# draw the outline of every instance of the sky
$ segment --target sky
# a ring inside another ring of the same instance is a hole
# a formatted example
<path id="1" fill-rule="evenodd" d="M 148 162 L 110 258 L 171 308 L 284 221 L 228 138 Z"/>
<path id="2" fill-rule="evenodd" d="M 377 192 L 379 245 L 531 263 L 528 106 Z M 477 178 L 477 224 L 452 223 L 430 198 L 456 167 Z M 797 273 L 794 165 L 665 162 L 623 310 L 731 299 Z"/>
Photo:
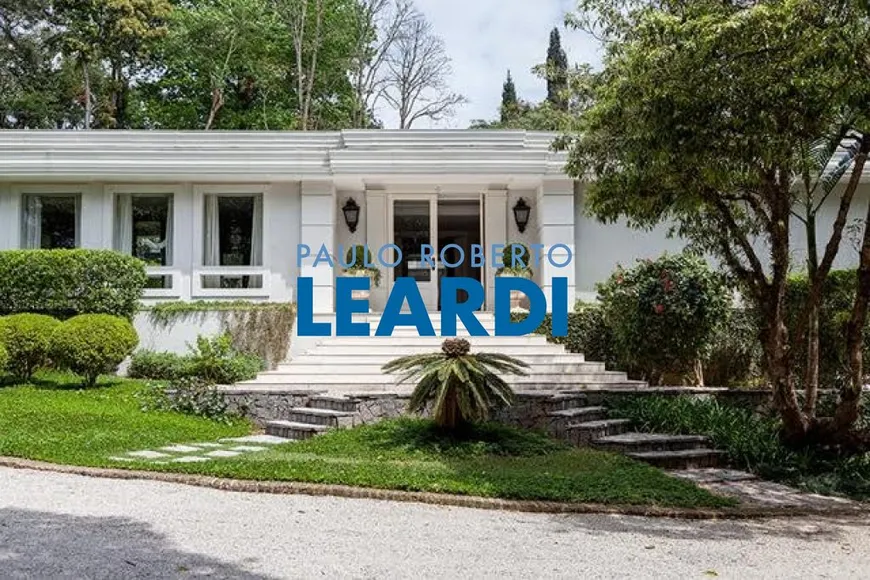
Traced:
<path id="1" fill-rule="evenodd" d="M 546 95 L 546 82 L 536 77 L 531 71 L 532 67 L 545 62 L 550 30 L 558 25 L 562 36 L 562 45 L 568 56 L 569 64 L 587 62 L 596 65 L 600 62 L 599 45 L 594 39 L 579 31 L 564 29 L 564 15 L 575 6 L 573 0 L 415 0 L 416 6 L 431 22 L 436 33 L 444 39 L 448 53 L 453 61 L 454 74 L 450 81 L 453 91 L 465 95 L 470 102 L 458 109 L 454 118 L 434 125 L 422 120 L 413 128 L 467 128 L 473 119 L 493 119 L 497 117 L 503 81 L 509 68 L 513 77 L 519 98 L 535 102 L 542 100 Z M 397 126 L 388 114 L 384 114 L 388 128 Z"/>

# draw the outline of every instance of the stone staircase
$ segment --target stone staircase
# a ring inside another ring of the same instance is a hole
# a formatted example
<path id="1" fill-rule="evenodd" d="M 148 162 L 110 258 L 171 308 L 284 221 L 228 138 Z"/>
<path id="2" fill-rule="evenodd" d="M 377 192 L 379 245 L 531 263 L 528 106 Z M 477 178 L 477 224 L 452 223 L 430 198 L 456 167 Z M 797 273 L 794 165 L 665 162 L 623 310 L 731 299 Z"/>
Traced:
<path id="1" fill-rule="evenodd" d="M 421 337 L 413 327 L 398 327 L 390 337 L 374 337 L 381 315 L 373 314 L 360 316 L 355 320 L 370 322 L 372 337 L 324 337 L 312 348 L 272 371 L 261 373 L 256 379 L 237 384 L 236 388 L 276 389 L 293 390 L 308 389 L 335 394 L 370 393 L 377 392 L 406 393 L 412 390 L 412 385 L 398 385 L 395 376 L 382 374 L 381 369 L 384 364 L 401 356 L 434 352 L 438 351 L 444 339 L 440 336 L 442 322 L 439 314 L 432 316 L 437 337 Z M 527 377 L 504 377 L 516 391 L 550 391 L 555 392 L 588 388 L 636 387 L 644 383 L 629 380 L 625 373 L 607 371 L 603 363 L 589 362 L 580 354 L 568 353 L 563 346 L 548 343 L 545 336 L 535 335 L 515 337 L 494 336 L 495 321 L 492 314 L 480 313 L 478 318 L 490 336 L 484 337 L 471 337 L 465 328 L 460 327 L 457 334 L 470 340 L 473 352 L 496 352 L 514 356 L 530 365 Z"/>
<path id="2" fill-rule="evenodd" d="M 543 399 L 545 430 L 553 437 L 567 441 L 578 447 L 588 447 L 623 454 L 663 469 L 678 470 L 717 467 L 722 457 L 722 452 L 710 448 L 708 438 L 700 436 L 632 432 L 630 420 L 609 418 L 608 407 L 587 405 L 587 395 L 575 392 L 570 394 L 557 394 Z M 271 421 L 266 424 L 266 434 L 295 440 L 307 439 L 335 428 L 350 427 L 367 421 L 360 416 L 361 398 L 322 395 L 312 397 L 307 406 L 291 409 L 287 414 L 286 419 Z M 401 406 L 396 406 L 396 415 L 400 414 Z"/>

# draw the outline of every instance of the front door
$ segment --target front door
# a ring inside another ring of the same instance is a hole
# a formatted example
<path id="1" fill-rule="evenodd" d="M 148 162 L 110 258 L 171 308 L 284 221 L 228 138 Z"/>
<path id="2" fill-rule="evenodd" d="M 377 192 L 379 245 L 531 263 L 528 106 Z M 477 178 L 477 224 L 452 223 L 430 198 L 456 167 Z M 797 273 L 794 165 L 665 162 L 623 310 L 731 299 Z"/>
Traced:
<path id="1" fill-rule="evenodd" d="M 415 279 L 428 311 L 436 311 L 438 307 L 439 272 L 437 258 L 439 254 L 437 224 L 437 194 L 392 199 L 392 225 L 393 243 L 402 250 L 402 260 L 393 271 L 393 280 L 403 277 L 409 277 Z M 421 250 L 424 243 L 434 247 L 435 267 L 422 261 Z"/>

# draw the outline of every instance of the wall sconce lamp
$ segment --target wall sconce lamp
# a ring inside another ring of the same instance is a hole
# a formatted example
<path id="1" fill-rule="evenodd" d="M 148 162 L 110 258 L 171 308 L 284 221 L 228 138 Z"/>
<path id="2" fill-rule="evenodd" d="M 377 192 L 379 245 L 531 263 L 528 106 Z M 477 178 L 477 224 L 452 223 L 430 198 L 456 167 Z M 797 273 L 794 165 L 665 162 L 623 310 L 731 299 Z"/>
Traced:
<path id="1" fill-rule="evenodd" d="M 514 215 L 516 224 L 520 233 L 524 233 L 529 222 L 531 207 L 526 202 L 524 198 L 520 198 L 513 208 Z"/>
<path id="2" fill-rule="evenodd" d="M 356 230 L 359 223 L 360 208 L 353 198 L 349 198 L 342 209 L 347 227 L 351 233 L 355 233 Z"/>

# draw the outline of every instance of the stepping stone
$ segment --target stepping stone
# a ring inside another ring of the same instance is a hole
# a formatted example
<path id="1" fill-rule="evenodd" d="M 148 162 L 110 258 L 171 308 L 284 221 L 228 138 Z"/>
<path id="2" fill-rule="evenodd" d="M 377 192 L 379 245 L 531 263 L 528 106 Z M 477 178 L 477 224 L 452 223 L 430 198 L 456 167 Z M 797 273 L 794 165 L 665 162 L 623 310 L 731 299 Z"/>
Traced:
<path id="1" fill-rule="evenodd" d="M 264 451 L 268 449 L 266 447 L 258 446 L 243 445 L 230 448 L 232 451 L 247 452 L 251 452 Z"/>
<path id="2" fill-rule="evenodd" d="M 185 456 L 181 457 L 178 457 L 172 460 L 173 463 L 189 463 L 202 462 L 209 461 L 209 458 L 205 457 L 195 456 Z"/>
<path id="3" fill-rule="evenodd" d="M 169 446 L 160 448 L 161 451 L 166 451 L 176 453 L 195 453 L 201 451 L 201 448 L 187 445 L 173 445 Z"/>
<path id="4" fill-rule="evenodd" d="M 141 451 L 130 452 L 126 455 L 136 458 L 151 459 L 156 459 L 168 457 L 170 456 L 168 454 L 155 451 L 151 450 L 143 450 Z"/>
<path id="5" fill-rule="evenodd" d="M 240 455 L 240 452 L 235 451 L 223 450 L 216 450 L 204 454 L 209 457 L 226 458 L 230 457 L 234 457 Z"/>
<path id="6" fill-rule="evenodd" d="M 238 443 L 269 444 L 280 444 L 287 443 L 286 439 L 269 435 L 261 434 L 259 435 L 253 435 L 235 438 L 227 438 L 219 440 L 225 443 Z"/>
<path id="7" fill-rule="evenodd" d="M 134 461 L 134 459 L 130 457 L 109 457 L 109 459 L 115 461 L 130 462 Z"/>
<path id="8" fill-rule="evenodd" d="M 189 444 L 192 446 L 204 448 L 221 448 L 224 446 L 218 443 L 208 442 L 204 442 L 206 443 L 195 443 Z"/>

